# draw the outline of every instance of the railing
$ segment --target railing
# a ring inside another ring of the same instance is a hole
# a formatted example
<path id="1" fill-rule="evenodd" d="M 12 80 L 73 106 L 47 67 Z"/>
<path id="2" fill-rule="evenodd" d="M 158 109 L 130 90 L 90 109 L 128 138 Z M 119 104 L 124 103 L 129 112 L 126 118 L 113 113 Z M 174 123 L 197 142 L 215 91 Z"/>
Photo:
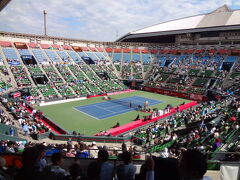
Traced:
<path id="1" fill-rule="evenodd" d="M 5 159 L 7 163 L 6 165 L 9 166 L 13 165 L 14 166 L 20 167 L 22 166 L 22 162 L 21 154 L 17 153 L 13 154 L 14 153 L 0 153 L 0 156 Z M 64 169 L 68 169 L 69 166 L 73 163 L 77 161 L 79 161 L 83 167 L 83 169 L 87 168 L 90 163 L 96 160 L 97 159 L 91 158 L 80 158 L 64 157 L 64 161 L 63 166 Z M 239 161 L 228 161 L 212 160 L 208 160 L 207 162 L 208 166 L 208 170 L 219 170 L 221 165 L 224 164 L 238 164 L 239 166 Z M 135 164 L 136 165 L 138 169 L 137 173 L 139 172 L 140 168 L 140 167 L 144 162 L 144 160 L 151 154 L 149 154 L 144 151 L 138 151 L 135 153 L 141 154 L 141 159 L 134 159 L 133 157 L 133 164 Z M 117 156 L 114 158 L 111 157 L 113 156 L 109 156 L 109 163 L 113 163 L 114 165 L 115 166 L 121 163 L 122 161 L 117 158 Z M 231 154 L 235 154 L 239 155 L 240 153 L 222 152 L 214 153 L 215 154 L 224 154 L 222 155 Z M 46 159 L 49 164 L 51 160 L 51 156 L 47 155 L 46 158 Z M 115 152 L 118 151 L 121 153 L 123 151 L 119 150 L 108 150 L 108 152 L 115 151 Z M 93 150 L 89 150 L 90 153 Z M 207 153 L 208 155 L 213 153 Z"/>

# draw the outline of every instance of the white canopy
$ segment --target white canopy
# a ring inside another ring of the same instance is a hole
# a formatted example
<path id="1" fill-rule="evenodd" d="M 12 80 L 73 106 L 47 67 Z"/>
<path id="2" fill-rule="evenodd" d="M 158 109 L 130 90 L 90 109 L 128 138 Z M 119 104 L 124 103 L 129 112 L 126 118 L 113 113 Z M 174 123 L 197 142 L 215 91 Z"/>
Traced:
<path id="1" fill-rule="evenodd" d="M 204 15 L 200 15 L 183 18 L 162 23 L 148 27 L 129 33 L 132 34 L 150 33 L 159 32 L 163 32 L 170 31 L 183 30 L 199 28 L 203 28 L 214 27 L 223 26 L 240 25 L 240 10 L 235 10 L 233 11 L 229 9 L 227 5 L 225 5 L 221 7 L 210 13 Z"/>

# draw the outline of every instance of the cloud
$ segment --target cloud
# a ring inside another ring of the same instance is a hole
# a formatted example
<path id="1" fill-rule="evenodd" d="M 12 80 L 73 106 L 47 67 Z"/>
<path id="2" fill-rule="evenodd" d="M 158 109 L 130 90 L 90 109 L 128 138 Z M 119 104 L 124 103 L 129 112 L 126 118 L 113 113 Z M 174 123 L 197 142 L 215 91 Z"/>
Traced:
<path id="1" fill-rule="evenodd" d="M 119 1 L 111 0 L 66 0 L 39 0 L 35 1 L 29 0 L 16 0 L 11 2 L 0 14 L 0 30 L 6 31 L 27 33 L 36 34 L 43 34 L 43 18 L 42 11 L 45 10 L 48 12 L 48 35 L 55 36 L 60 36 L 72 38 L 106 41 L 112 41 L 121 36 L 129 32 L 151 25 L 173 19 L 204 13 L 210 12 L 225 4 L 236 7 L 240 6 L 236 1 L 230 0 L 176 0 L 167 0 L 163 1 L 151 0 L 123 0 Z"/>

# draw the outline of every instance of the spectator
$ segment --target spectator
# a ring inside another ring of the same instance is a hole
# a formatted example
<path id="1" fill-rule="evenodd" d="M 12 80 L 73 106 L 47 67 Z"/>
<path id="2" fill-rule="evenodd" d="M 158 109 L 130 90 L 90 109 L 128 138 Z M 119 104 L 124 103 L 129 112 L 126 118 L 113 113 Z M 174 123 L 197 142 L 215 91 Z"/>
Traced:
<path id="1" fill-rule="evenodd" d="M 86 145 L 84 144 L 80 144 L 80 150 L 77 150 L 77 152 L 76 157 L 81 158 L 89 158 L 90 156 L 89 152 L 86 150 Z"/>
<path id="2" fill-rule="evenodd" d="M 93 158 L 97 158 L 98 154 L 98 148 L 95 141 L 93 141 L 91 147 L 90 148 L 91 152 L 90 150 L 91 156 Z"/>
<path id="3" fill-rule="evenodd" d="M 52 180 L 52 179 L 61 180 L 66 176 L 66 171 L 60 167 L 63 163 L 63 157 L 61 153 L 54 153 L 51 158 L 52 164 L 45 167 L 44 173 L 45 171 L 47 178 L 47 179 Z"/>
<path id="4" fill-rule="evenodd" d="M 23 166 L 17 174 L 15 180 L 39 180 L 46 179 L 46 177 L 43 173 L 39 171 L 39 166 L 37 166 L 37 162 L 40 156 L 40 154 L 38 150 L 34 147 L 30 147 L 25 149 L 22 155 L 22 162 Z"/>
<path id="5" fill-rule="evenodd" d="M 29 126 L 25 123 L 23 126 L 23 130 L 25 134 L 26 137 L 29 133 Z"/>
<path id="6" fill-rule="evenodd" d="M 210 180 L 210 178 L 208 177 L 204 177 L 205 172 L 206 174 L 207 168 L 207 162 L 205 157 L 200 151 L 196 150 L 188 150 L 184 152 L 183 151 L 181 158 L 179 162 L 179 166 L 180 174 L 182 179 L 193 179 L 206 180 Z"/>
<path id="7" fill-rule="evenodd" d="M 76 163 L 72 164 L 69 168 L 69 172 L 71 174 L 67 176 L 63 179 L 66 180 L 83 180 L 85 179 L 83 175 L 83 173 L 81 167 L 78 163 Z"/>
<path id="8" fill-rule="evenodd" d="M 15 132 L 14 134 L 14 130 L 13 127 L 10 127 L 9 131 L 9 135 L 12 136 L 14 136 Z"/>
<path id="9" fill-rule="evenodd" d="M 161 153 L 161 156 L 164 158 L 168 158 L 169 156 L 168 148 L 164 148 L 164 152 Z"/>
<path id="10" fill-rule="evenodd" d="M 140 172 L 140 174 L 136 176 L 136 180 L 176 180 L 180 180 L 180 176 L 178 172 L 178 169 L 177 160 L 173 158 L 163 158 L 149 157 L 146 161 L 142 166 Z"/>
<path id="11" fill-rule="evenodd" d="M 114 168 L 113 164 L 108 163 L 107 161 L 109 156 L 107 151 L 103 149 L 100 149 L 98 153 L 98 157 L 97 161 L 91 163 L 88 167 L 87 173 L 88 179 L 89 180 L 97 180 L 95 179 L 104 180 L 113 180 Z"/>
<path id="12" fill-rule="evenodd" d="M 123 151 L 122 158 L 123 162 L 125 163 L 118 166 L 117 167 L 117 174 L 116 172 L 118 180 L 133 180 L 135 176 L 136 170 L 136 166 L 132 164 L 132 154 L 130 152 L 126 151 L 124 153 Z"/>
<path id="13" fill-rule="evenodd" d="M 217 149 L 221 146 L 221 142 L 220 138 L 216 138 L 215 140 L 215 144 L 214 142 L 212 149 L 214 151 Z"/>
<path id="14" fill-rule="evenodd" d="M 154 169 L 155 165 L 154 161 L 152 157 L 148 157 L 144 164 L 142 164 L 140 171 L 141 172 L 137 175 L 136 176 L 135 180 L 154 180 Z"/>
<path id="15" fill-rule="evenodd" d="M 67 157 L 75 157 L 76 153 L 75 149 L 73 149 L 70 147 L 69 146 L 65 155 Z"/>
<path id="16" fill-rule="evenodd" d="M 7 153 L 15 153 L 14 144 L 14 142 L 10 141 L 7 143 L 7 146 L 5 150 Z"/>
<path id="17" fill-rule="evenodd" d="M 0 180 L 12 180 L 13 179 L 9 173 L 7 171 L 6 166 L 5 168 L 6 163 L 5 159 L 1 157 L 0 158 Z"/>
<path id="18" fill-rule="evenodd" d="M 0 141 L 0 153 L 6 152 L 5 151 L 4 142 L 2 141 Z"/>
<path id="19" fill-rule="evenodd" d="M 47 147 L 42 144 L 40 144 L 35 146 L 38 150 L 40 154 L 39 159 L 37 163 L 37 166 L 39 166 L 39 171 L 42 172 L 46 166 L 47 164 L 47 162 L 45 158 L 46 148 Z"/>

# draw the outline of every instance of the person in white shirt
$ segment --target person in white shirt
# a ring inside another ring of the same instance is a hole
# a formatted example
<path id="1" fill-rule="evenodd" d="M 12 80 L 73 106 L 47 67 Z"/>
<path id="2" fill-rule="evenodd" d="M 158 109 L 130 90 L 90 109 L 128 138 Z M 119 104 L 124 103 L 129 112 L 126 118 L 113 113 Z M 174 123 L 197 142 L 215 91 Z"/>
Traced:
<path id="1" fill-rule="evenodd" d="M 92 158 L 97 158 L 98 156 L 98 148 L 95 141 L 94 142 L 93 140 L 92 145 L 90 148 L 91 151 L 90 152 Z"/>
<path id="2" fill-rule="evenodd" d="M 169 156 L 168 148 L 166 148 L 165 147 L 164 152 L 161 153 L 161 157 L 166 158 L 170 157 Z"/>

